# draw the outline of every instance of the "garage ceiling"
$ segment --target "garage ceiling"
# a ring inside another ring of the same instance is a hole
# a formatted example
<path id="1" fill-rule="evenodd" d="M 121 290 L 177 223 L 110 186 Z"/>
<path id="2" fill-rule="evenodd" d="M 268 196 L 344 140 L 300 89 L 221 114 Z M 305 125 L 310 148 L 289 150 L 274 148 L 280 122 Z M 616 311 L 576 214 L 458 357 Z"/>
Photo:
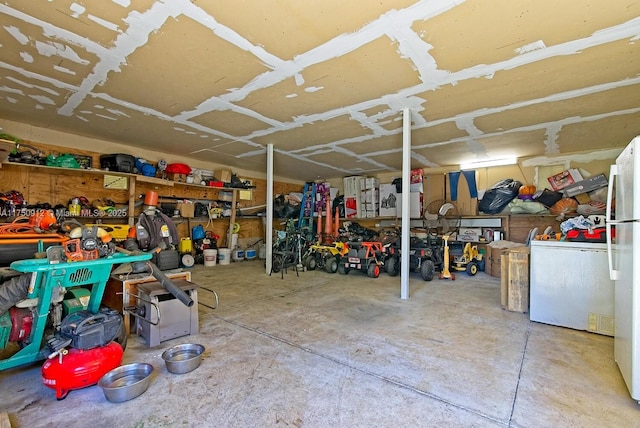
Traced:
<path id="1" fill-rule="evenodd" d="M 513 156 L 522 158 L 622 148 L 640 131 L 640 1 L 472 0 L 379 0 L 374 2 L 359 0 L 207 0 L 116 0 L 95 2 L 60 0 L 4 0 L 0 6 L 0 118 L 125 144 L 133 155 L 137 147 L 250 170 L 265 171 L 266 144 L 274 144 L 277 174 L 302 181 L 356 174 L 373 175 L 401 169 L 402 110 L 409 108 L 412 120 L 413 166 L 429 168 Z"/>

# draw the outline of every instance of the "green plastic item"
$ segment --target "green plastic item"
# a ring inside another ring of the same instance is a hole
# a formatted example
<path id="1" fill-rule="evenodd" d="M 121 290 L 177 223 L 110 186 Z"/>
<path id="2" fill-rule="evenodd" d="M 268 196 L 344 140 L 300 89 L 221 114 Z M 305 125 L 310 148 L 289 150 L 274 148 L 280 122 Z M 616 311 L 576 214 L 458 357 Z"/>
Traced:
<path id="1" fill-rule="evenodd" d="M 88 303 L 91 296 L 91 292 L 87 289 L 80 287 L 75 287 L 67 291 L 67 295 L 65 295 L 65 300 L 63 300 L 63 312 L 65 316 L 86 309 Z"/>
<path id="2" fill-rule="evenodd" d="M 47 166 L 66 168 L 79 169 L 80 165 L 76 159 L 70 154 L 65 154 L 58 156 L 51 154 L 46 157 L 45 162 Z"/>

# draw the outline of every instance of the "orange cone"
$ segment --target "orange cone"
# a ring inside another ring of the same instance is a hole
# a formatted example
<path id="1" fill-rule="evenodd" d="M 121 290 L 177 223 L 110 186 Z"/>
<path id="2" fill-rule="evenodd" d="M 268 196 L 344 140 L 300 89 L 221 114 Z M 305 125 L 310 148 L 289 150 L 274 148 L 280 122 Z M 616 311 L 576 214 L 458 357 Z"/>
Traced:
<path id="1" fill-rule="evenodd" d="M 325 232 L 325 239 L 330 239 L 328 238 L 332 236 L 332 221 L 331 206 L 331 202 L 328 197 L 326 203 L 326 209 Z"/>
<path id="2" fill-rule="evenodd" d="M 322 239 L 321 240 L 322 236 L 322 212 L 320 209 L 318 212 L 317 231 L 317 235 L 318 243 L 321 243 Z"/>

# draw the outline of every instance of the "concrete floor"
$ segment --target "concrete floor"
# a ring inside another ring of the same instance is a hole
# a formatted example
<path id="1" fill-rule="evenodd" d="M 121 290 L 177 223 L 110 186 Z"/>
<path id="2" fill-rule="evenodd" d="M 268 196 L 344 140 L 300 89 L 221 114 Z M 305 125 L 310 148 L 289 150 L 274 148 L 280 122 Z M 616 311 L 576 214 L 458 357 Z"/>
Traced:
<path id="1" fill-rule="evenodd" d="M 138 398 L 122 403 L 109 403 L 98 386 L 70 392 L 67 398 L 57 402 L 54 391 L 42 385 L 39 365 L 0 372 L 0 411 L 6 411 L 13 427 L 63 426 L 68 427 L 330 427 L 369 427 L 454 426 L 475 427 L 638 426 L 640 419 L 639 405 L 630 398 L 613 358 L 613 338 L 531 322 L 527 315 L 501 310 L 499 280 L 481 273 L 474 277 L 459 274 L 456 280 L 422 281 L 416 273 L 411 273 L 411 299 L 400 300 L 400 280 L 383 274 L 377 280 L 355 271 L 346 276 L 314 271 L 270 276 L 264 274 L 262 261 L 254 260 L 223 266 L 193 268 L 192 279 L 201 286 L 198 293 L 200 326 L 199 335 L 178 338 L 149 349 L 141 337 L 130 336 L 123 363 L 148 362 L 155 367 L 148 390 Z M 160 355 L 171 345 L 190 342 L 201 343 L 207 348 L 200 368 L 179 376 L 168 372 Z M 220 295 L 217 309 L 212 291 Z"/>

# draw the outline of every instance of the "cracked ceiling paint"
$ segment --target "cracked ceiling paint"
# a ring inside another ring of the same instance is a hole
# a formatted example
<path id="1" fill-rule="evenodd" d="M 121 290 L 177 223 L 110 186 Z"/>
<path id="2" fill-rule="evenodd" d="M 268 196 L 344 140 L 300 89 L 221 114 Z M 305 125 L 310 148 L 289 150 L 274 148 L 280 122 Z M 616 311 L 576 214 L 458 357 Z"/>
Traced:
<path id="1" fill-rule="evenodd" d="M 312 0 L 303 2 L 288 0 L 188 1 L 120 0 L 93 2 L 61 0 L 4 0 L 0 6 L 0 119 L 123 144 L 134 155 L 136 148 L 178 155 L 235 168 L 264 171 L 266 144 L 274 144 L 279 176 L 303 181 L 357 174 L 373 175 L 396 171 L 401 162 L 403 108 L 412 109 L 413 167 L 443 167 L 509 156 L 523 159 L 624 147 L 640 130 L 640 2 L 576 0 L 572 2 L 509 0 L 378 1 L 364 6 L 362 1 Z"/>

